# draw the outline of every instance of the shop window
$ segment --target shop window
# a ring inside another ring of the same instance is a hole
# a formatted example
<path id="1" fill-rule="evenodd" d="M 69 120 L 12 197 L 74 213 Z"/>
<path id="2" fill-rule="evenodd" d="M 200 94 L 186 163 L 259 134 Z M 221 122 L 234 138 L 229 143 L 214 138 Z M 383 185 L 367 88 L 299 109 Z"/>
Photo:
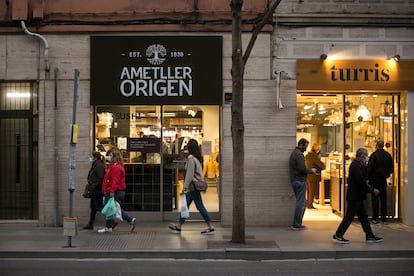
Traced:
<path id="1" fill-rule="evenodd" d="M 179 210 L 180 194 L 184 179 L 186 155 L 185 146 L 189 139 L 196 139 L 201 146 L 204 159 L 205 176 L 211 188 L 205 203 L 209 206 L 211 211 L 218 211 L 218 191 L 219 167 L 218 163 L 219 149 L 219 106 L 194 106 L 172 105 L 164 106 L 139 105 L 135 106 L 97 106 L 95 110 L 95 150 L 99 150 L 103 156 L 112 148 L 117 147 L 123 154 L 126 172 L 127 191 L 124 204 L 126 210 L 135 211 L 174 211 Z"/>

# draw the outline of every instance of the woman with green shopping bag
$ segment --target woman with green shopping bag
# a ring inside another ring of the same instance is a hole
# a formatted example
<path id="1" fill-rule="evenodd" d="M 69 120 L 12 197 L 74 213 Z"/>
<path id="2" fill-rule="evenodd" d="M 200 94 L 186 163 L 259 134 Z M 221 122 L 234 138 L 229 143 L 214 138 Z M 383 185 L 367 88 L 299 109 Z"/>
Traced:
<path id="1" fill-rule="evenodd" d="M 125 180 L 125 171 L 120 151 L 117 149 L 112 149 L 109 154 L 107 161 L 110 163 L 106 170 L 102 185 L 102 190 L 104 194 L 105 200 L 105 205 L 112 196 L 119 204 L 124 200 L 125 194 L 126 185 Z M 127 221 L 131 226 L 131 233 L 135 228 L 136 218 L 132 218 L 128 213 L 121 209 L 122 217 L 123 221 Z M 100 233 L 108 233 L 112 232 L 112 219 L 106 219 L 105 227 L 97 231 Z"/>

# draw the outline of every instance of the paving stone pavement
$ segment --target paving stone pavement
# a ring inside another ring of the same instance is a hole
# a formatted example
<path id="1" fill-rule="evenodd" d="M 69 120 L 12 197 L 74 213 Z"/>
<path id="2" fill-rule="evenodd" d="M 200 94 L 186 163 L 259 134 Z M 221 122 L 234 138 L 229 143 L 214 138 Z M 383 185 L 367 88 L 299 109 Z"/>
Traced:
<path id="1" fill-rule="evenodd" d="M 385 225 L 381 224 L 372 226 L 374 232 L 384 238 L 384 242 L 372 244 L 366 243 L 364 234 L 358 221 L 353 222 L 345 236 L 352 242 L 348 244 L 337 244 L 332 242 L 331 238 L 339 222 L 335 221 L 306 221 L 307 230 L 301 231 L 294 231 L 288 227 L 246 227 L 246 244 L 231 243 L 232 228 L 216 225 L 216 230 L 213 234 L 203 235 L 199 233 L 206 225 L 200 222 L 190 222 L 185 224 L 181 233 L 174 233 L 168 229 L 168 222 L 148 222 L 137 224 L 135 231 L 131 233 L 127 224 L 123 224 L 114 229 L 113 233 L 97 233 L 97 228 L 90 230 L 78 229 L 77 235 L 69 238 L 63 235 L 63 227 L 39 227 L 34 224 L 16 223 L 0 223 L 0 257 L 24 258 L 89 258 L 93 257 L 128 258 L 181 258 L 204 259 L 292 259 L 325 258 L 375 258 L 379 257 L 390 258 L 414 258 L 414 227 L 395 222 Z"/>

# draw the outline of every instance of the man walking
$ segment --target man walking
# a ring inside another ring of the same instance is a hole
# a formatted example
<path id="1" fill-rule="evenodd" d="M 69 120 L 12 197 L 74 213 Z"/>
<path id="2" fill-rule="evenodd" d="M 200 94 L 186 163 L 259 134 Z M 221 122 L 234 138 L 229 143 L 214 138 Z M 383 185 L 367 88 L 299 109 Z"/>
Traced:
<path id="1" fill-rule="evenodd" d="M 371 187 L 368 182 L 366 167 L 366 163 L 368 162 L 368 154 L 367 150 L 363 148 L 359 148 L 356 153 L 356 157 L 349 166 L 347 198 L 347 206 L 346 213 L 343 219 L 332 238 L 332 241 L 339 243 L 349 243 L 349 240 L 345 239 L 344 235 L 356 215 L 357 215 L 366 236 L 366 242 L 380 242 L 384 239 L 374 235 L 370 226 L 364 205 L 364 201 L 366 198 L 366 193 L 370 192 L 377 195 L 378 194 L 378 190 Z"/>
<path id="2" fill-rule="evenodd" d="M 377 224 L 379 221 L 379 206 L 381 206 L 381 219 L 383 223 L 386 223 L 387 209 L 387 180 L 393 172 L 393 161 L 392 157 L 388 152 L 384 150 L 384 141 L 377 141 L 376 146 L 376 151 L 372 153 L 369 159 L 367 168 L 370 185 L 374 188 L 379 190 L 379 196 L 372 194 L 373 224 Z"/>
<path id="3" fill-rule="evenodd" d="M 296 203 L 293 222 L 292 229 L 295 230 L 305 230 L 306 228 L 302 223 L 303 217 L 306 207 L 306 192 L 307 188 L 306 183 L 308 174 L 316 173 L 316 168 L 307 168 L 305 164 L 305 158 L 303 154 L 306 150 L 309 143 L 306 139 L 302 138 L 299 141 L 297 146 L 292 152 L 290 156 L 289 163 L 290 178 L 292 187 L 296 198 Z"/>

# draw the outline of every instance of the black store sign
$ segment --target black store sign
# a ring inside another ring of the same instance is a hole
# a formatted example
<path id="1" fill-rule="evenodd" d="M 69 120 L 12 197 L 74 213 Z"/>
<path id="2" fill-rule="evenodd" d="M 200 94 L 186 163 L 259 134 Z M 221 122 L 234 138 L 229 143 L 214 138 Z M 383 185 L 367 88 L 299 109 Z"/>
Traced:
<path id="1" fill-rule="evenodd" d="M 91 96 L 90 101 L 92 105 L 126 105 L 149 104 L 209 104 L 220 105 L 222 101 L 222 37 L 218 36 L 91 36 Z"/>

